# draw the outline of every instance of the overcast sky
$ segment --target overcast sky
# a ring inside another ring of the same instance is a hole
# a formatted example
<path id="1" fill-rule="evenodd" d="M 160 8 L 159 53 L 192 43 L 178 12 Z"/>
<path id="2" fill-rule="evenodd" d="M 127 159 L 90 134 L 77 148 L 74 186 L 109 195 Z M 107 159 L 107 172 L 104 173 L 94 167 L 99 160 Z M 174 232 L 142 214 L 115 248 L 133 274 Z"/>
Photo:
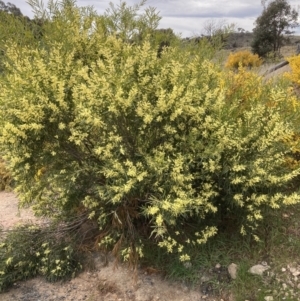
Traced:
<path id="1" fill-rule="evenodd" d="M 182 37 L 187 37 L 202 34 L 204 24 L 213 20 L 217 22 L 235 23 L 236 28 L 242 28 L 248 31 L 252 31 L 256 19 L 262 12 L 261 0 L 148 0 L 145 6 L 149 6 L 156 7 L 162 18 L 160 22 L 159 28 L 172 28 L 175 33 L 181 33 Z M 100 14 L 104 12 L 111 2 L 119 5 L 120 0 L 113 0 L 109 1 L 101 0 L 77 0 L 77 6 L 83 6 L 92 5 Z M 30 17 L 33 17 L 30 6 L 26 2 L 26 0 L 2 0 L 6 3 L 9 2 L 14 4 L 21 9 L 22 13 Z M 300 5 L 299 0 L 290 0 L 289 3 L 300 12 Z M 140 2 L 136 0 L 127 0 L 126 3 L 130 5 Z M 300 28 L 299 26 L 296 33 L 300 33 Z M 47 0 L 42 1 L 47 4 Z"/>

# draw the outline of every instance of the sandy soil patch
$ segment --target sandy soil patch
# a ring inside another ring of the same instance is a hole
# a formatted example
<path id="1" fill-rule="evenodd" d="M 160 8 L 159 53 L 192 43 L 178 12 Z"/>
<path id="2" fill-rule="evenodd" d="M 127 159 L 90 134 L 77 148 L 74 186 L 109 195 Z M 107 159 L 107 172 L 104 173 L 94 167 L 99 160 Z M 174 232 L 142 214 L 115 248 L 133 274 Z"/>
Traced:
<path id="1" fill-rule="evenodd" d="M 178 283 L 166 281 L 161 275 L 154 274 L 150 274 L 141 269 L 138 272 L 138 280 L 134 282 L 133 275 L 133 271 L 122 265 L 115 269 L 111 259 L 107 266 L 103 257 L 99 254 L 94 254 L 94 265 L 93 269 L 87 269 L 72 280 L 64 282 L 50 283 L 40 277 L 16 283 L 8 292 L 0 294 L 1 301 L 78 301 L 138 301 L 196 301 L 203 300 L 203 296 L 206 300 L 214 300 L 202 295 L 200 287 L 191 288 L 182 283 Z M 29 222 L 40 222 L 34 216 L 31 209 L 18 209 L 18 200 L 14 193 L 10 192 L 0 192 L 0 223 L 5 231 L 20 223 Z"/>

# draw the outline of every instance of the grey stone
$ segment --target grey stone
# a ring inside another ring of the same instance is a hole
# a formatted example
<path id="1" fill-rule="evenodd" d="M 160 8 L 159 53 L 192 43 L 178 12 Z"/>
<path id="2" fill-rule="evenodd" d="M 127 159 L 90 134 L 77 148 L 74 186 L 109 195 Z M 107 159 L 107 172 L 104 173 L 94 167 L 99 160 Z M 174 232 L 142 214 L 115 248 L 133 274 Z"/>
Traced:
<path id="1" fill-rule="evenodd" d="M 290 271 L 292 274 L 298 271 L 297 270 L 297 269 L 293 267 L 292 268 L 291 266 Z"/>
<path id="2" fill-rule="evenodd" d="M 288 279 L 287 284 L 293 288 L 295 286 L 293 282 L 290 280 L 289 281 Z"/>
<path id="3" fill-rule="evenodd" d="M 232 279 L 236 279 L 237 275 L 237 271 L 238 267 L 235 263 L 231 263 L 228 267 L 228 272 L 231 278 Z"/>
<path id="4" fill-rule="evenodd" d="M 270 266 L 266 265 L 268 266 L 266 266 L 259 264 L 257 265 L 252 266 L 249 270 L 250 273 L 254 275 L 263 275 L 263 273 L 269 269 L 270 269 Z"/>
<path id="5" fill-rule="evenodd" d="M 273 301 L 274 300 L 273 296 L 265 296 L 264 299 L 266 301 Z"/>
<path id="6" fill-rule="evenodd" d="M 186 269 L 190 269 L 192 266 L 191 262 L 184 262 L 183 264 Z"/>
<path id="7" fill-rule="evenodd" d="M 295 277 L 296 277 L 300 275 L 300 271 L 296 270 L 298 271 L 296 271 L 291 274 Z"/>
<path id="8" fill-rule="evenodd" d="M 200 280 L 202 284 L 203 283 L 210 281 L 212 278 L 212 276 L 206 273 L 205 273 L 201 276 Z"/>
<path id="9" fill-rule="evenodd" d="M 282 283 L 282 287 L 284 291 L 285 290 L 287 289 L 287 284 L 286 283 Z"/>

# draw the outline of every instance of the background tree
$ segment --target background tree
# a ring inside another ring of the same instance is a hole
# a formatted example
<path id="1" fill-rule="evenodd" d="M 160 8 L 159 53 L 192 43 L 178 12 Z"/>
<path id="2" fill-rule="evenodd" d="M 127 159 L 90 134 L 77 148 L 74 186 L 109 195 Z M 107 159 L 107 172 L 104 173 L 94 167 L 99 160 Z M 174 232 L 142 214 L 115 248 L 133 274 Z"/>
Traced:
<path id="1" fill-rule="evenodd" d="M 21 10 L 13 4 L 8 2 L 6 5 L 3 1 L 0 0 L 0 11 L 12 14 L 16 16 L 22 16 Z"/>
<path id="2" fill-rule="evenodd" d="M 104 15 L 106 30 L 111 34 L 116 34 L 120 37 L 125 41 L 129 41 L 134 43 L 138 43 L 142 41 L 146 34 L 151 34 L 156 29 L 158 25 L 161 18 L 153 7 L 149 7 L 145 8 L 144 13 L 140 13 L 141 8 L 145 5 L 146 1 L 142 0 L 141 2 L 132 6 L 128 6 L 126 3 L 121 1 L 119 5 L 115 5 L 110 1 L 109 7 L 106 11 Z"/>
<path id="3" fill-rule="evenodd" d="M 263 57 L 272 52 L 276 55 L 278 55 L 285 39 L 285 35 L 293 33 L 291 30 L 299 25 L 297 21 L 298 16 L 298 12 L 294 9 L 290 5 L 287 0 L 276 0 L 266 4 L 264 1 L 264 9 L 261 15 L 256 19 L 255 26 L 253 33 L 252 51 L 257 54 Z"/>
<path id="4" fill-rule="evenodd" d="M 220 20 L 218 21 L 214 19 L 209 19 L 211 20 L 208 20 L 204 23 L 201 36 L 206 38 L 212 43 L 214 47 L 218 48 L 222 48 L 227 42 L 229 36 L 233 31 L 234 33 L 235 27 L 236 25 L 233 23 L 229 24 L 224 20 Z"/>
<path id="5" fill-rule="evenodd" d="M 228 26 L 226 21 L 222 19 L 223 20 L 219 20 L 211 19 L 209 20 L 207 20 L 203 25 L 202 33 L 203 35 L 208 37 L 212 37 L 225 31 Z"/>

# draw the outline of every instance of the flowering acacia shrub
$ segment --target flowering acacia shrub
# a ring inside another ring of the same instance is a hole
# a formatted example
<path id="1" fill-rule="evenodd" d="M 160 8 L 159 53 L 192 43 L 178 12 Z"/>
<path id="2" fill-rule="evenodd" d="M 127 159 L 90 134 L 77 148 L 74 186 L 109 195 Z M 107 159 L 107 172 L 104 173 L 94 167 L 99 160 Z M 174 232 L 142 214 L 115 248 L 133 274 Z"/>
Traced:
<path id="1" fill-rule="evenodd" d="M 63 40 L 58 33 L 49 39 L 46 34 L 44 47 L 27 47 L 20 58 L 12 45 L 6 53 L 10 63 L 5 64 L 8 72 L 0 82 L 0 105 L 6 110 L 1 110 L 1 148 L 17 182 L 17 189 L 23 204 L 32 203 L 37 214 L 53 217 L 62 218 L 83 210 L 87 211 L 91 219 L 96 219 L 103 232 L 99 241 L 100 246 L 115 246 L 126 260 L 136 260 L 143 255 L 142 240 L 151 236 L 154 243 L 170 252 L 177 252 L 182 261 L 190 259 L 185 250 L 186 244 L 202 244 L 217 233 L 219 220 L 230 214 L 236 217 L 242 234 L 255 229 L 262 218 L 264 207 L 276 208 L 299 202 L 299 194 L 285 192 L 286 185 L 299 174 L 299 170 L 285 167 L 285 156 L 290 150 L 281 140 L 294 131 L 290 122 L 286 122 L 281 116 L 280 106 L 267 106 L 268 101 L 285 101 L 281 87 L 266 90 L 261 100 L 260 93 L 247 94 L 248 105 L 241 111 L 238 93 L 230 94 L 232 86 L 227 82 L 225 73 L 202 56 L 187 54 L 188 49 L 169 47 L 158 59 L 156 50 L 146 38 L 140 45 L 130 44 L 113 35 L 107 35 L 100 25 L 92 31 L 82 29 L 81 22 L 89 22 L 88 16 L 74 11 L 71 23 L 66 15 L 50 26 L 58 25 L 64 36 Z"/>
<path id="2" fill-rule="evenodd" d="M 289 61 L 289 66 L 291 67 L 292 71 L 288 73 L 285 74 L 285 76 L 289 79 L 299 87 L 300 87 L 300 55 L 296 55 L 298 56 L 294 56 L 287 58 L 288 63 Z"/>
<path id="3" fill-rule="evenodd" d="M 290 147 L 292 151 L 292 156 L 289 156 L 288 160 L 288 164 L 292 166 L 300 166 L 300 137 L 299 126 L 300 122 L 299 117 L 299 113 L 300 106 L 299 108 L 300 85 L 300 55 L 287 58 L 291 71 L 284 74 L 284 78 L 288 79 L 290 84 L 289 90 L 295 93 L 294 97 L 290 99 L 293 101 L 292 106 L 294 111 L 298 118 L 297 117 L 296 129 L 293 135 L 286 137 L 286 142 Z"/>
<path id="4" fill-rule="evenodd" d="M 30 224 L 26 224 L 10 230 L 5 238 L 1 237 L 0 246 L 0 293 L 7 289 L 17 281 L 31 278 L 37 275 L 44 275 L 48 281 L 54 281 L 68 279 L 75 276 L 82 268 L 79 262 L 79 253 L 70 241 L 69 233 L 62 233 L 66 235 L 59 235 L 58 231 L 54 231 L 50 227 L 43 228 Z"/>
<path id="5" fill-rule="evenodd" d="M 262 63 L 262 61 L 257 54 L 252 54 L 250 51 L 246 50 L 242 50 L 244 51 L 239 51 L 234 53 L 230 52 L 229 56 L 225 65 L 228 68 L 233 69 L 237 69 L 241 66 L 242 67 L 246 67 L 250 68 L 255 67 L 259 67 Z"/>

